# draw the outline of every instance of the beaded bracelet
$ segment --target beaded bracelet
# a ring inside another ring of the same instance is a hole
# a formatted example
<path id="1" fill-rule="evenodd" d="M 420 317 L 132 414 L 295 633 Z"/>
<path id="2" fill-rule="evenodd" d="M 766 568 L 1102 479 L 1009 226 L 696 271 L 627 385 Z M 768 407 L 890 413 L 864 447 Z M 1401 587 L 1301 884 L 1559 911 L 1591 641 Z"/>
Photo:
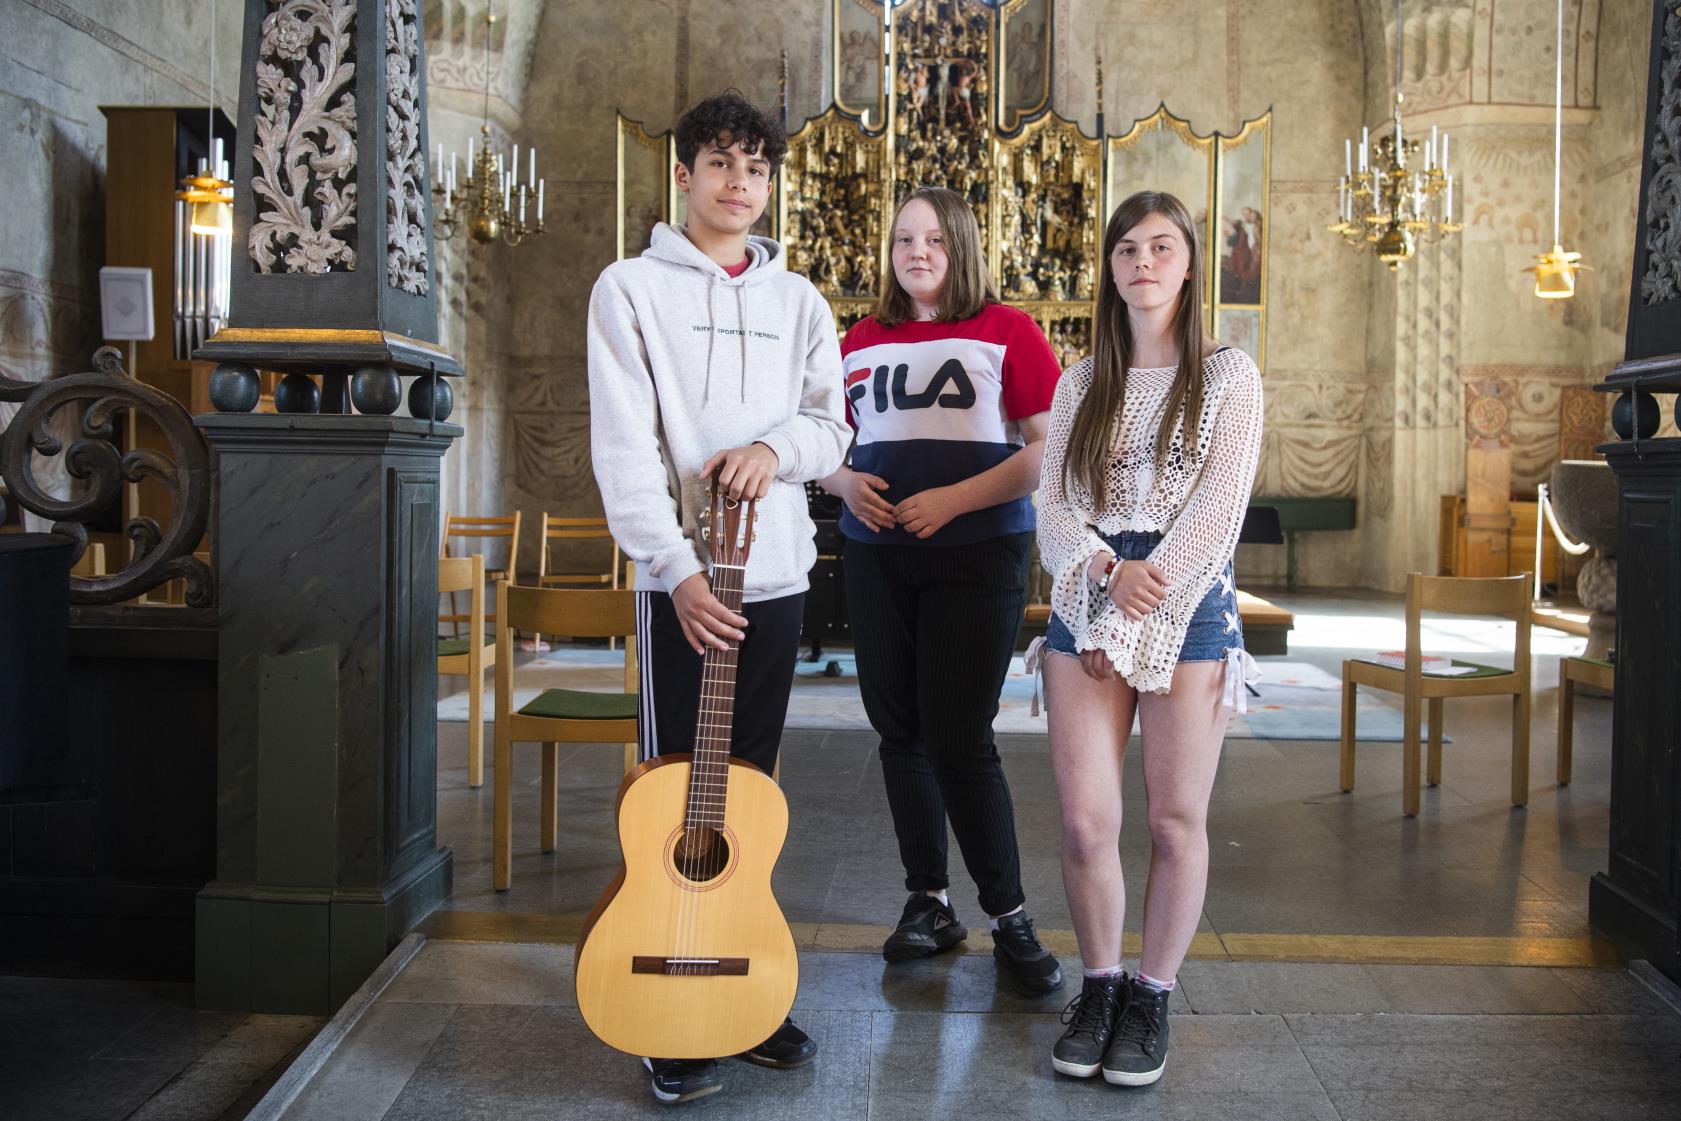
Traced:
<path id="1" fill-rule="evenodd" d="M 1118 555 L 1112 554 L 1111 559 L 1105 567 L 1096 584 L 1098 591 L 1103 594 L 1107 593 L 1113 575 L 1121 564 L 1124 563 Z"/>

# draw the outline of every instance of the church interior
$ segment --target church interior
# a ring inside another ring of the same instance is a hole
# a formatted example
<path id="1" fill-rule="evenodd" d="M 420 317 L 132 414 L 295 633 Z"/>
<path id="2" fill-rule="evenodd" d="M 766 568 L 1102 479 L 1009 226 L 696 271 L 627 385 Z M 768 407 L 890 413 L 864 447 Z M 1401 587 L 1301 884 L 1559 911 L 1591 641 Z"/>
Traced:
<path id="1" fill-rule="evenodd" d="M 815 551 L 773 782 L 789 824 L 770 882 L 799 959 L 791 1013 L 818 1053 L 795 1070 L 724 1059 L 701 1109 L 732 1117 L 1615 1118 L 1676 1115 L 1681 1082 L 1681 4 L 1667 0 L 8 0 L 0 6 L 0 178 L 13 202 L 0 242 L 0 1119 L 187 1121 L 655 1116 L 669 1107 L 634 1048 L 604 1044 L 580 956 L 632 858 L 618 815 L 649 766 L 643 583 L 650 560 L 615 538 L 591 453 L 596 278 L 690 219 L 677 124 L 697 101 L 733 88 L 785 128 L 788 149 L 754 227 L 820 295 L 839 335 L 873 314 L 892 277 L 895 206 L 918 186 L 948 187 L 970 204 L 998 299 L 1030 317 L 1064 369 L 1095 352 L 1109 217 L 1136 190 L 1169 191 L 1186 205 L 1200 250 L 1203 329 L 1253 362 L 1264 392 L 1260 454 L 1233 561 L 1243 643 L 1260 671 L 1233 706 L 1207 808 L 1206 900 L 1166 1005 L 1176 1044 L 1160 1082 L 1132 1090 L 1051 1070 L 1081 977 L 1082 899 L 1065 885 L 1066 822 L 1029 644 L 1049 631 L 1057 575 L 1034 553 L 991 735 L 1011 794 L 1027 908 L 1069 981 L 1047 997 L 1008 986 L 960 860 L 949 900 L 971 929 L 955 952 L 883 962 L 906 890 L 880 735 L 863 703 L 838 498 L 805 481 Z M 1123 759 L 1124 965 L 1140 960 L 1153 841 L 1142 750 Z"/>

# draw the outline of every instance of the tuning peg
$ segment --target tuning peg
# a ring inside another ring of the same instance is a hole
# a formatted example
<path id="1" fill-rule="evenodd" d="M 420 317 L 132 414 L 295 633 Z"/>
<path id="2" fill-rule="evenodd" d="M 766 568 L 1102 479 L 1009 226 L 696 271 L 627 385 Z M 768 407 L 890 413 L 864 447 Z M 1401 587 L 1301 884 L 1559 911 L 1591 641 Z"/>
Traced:
<path id="1" fill-rule="evenodd" d="M 700 531 L 703 541 L 710 542 L 710 528 L 706 526 L 701 526 Z"/>

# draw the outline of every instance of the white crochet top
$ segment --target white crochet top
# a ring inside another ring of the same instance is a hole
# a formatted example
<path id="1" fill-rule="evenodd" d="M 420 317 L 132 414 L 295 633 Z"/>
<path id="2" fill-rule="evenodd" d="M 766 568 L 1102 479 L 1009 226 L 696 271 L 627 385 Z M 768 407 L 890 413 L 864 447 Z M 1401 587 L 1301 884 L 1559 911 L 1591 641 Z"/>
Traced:
<path id="1" fill-rule="evenodd" d="M 1107 480 L 1107 500 L 1103 510 L 1094 510 L 1090 491 L 1065 477 L 1065 454 L 1072 423 L 1092 379 L 1092 359 L 1085 359 L 1065 372 L 1054 395 L 1039 494 L 1038 539 L 1043 568 L 1053 576 L 1052 608 L 1074 635 L 1077 650 L 1104 649 L 1121 675 L 1139 691 L 1168 692 L 1192 614 L 1233 556 L 1256 472 L 1262 437 L 1262 382 L 1254 362 L 1241 350 L 1226 348 L 1206 358 L 1203 410 L 1198 423 L 1198 459 L 1187 463 L 1183 441 L 1184 417 L 1179 417 L 1160 476 L 1155 469 L 1155 440 L 1177 367 L 1131 369 Z M 1093 556 L 1109 548 L 1100 537 L 1125 531 L 1165 534 L 1148 558 L 1167 573 L 1168 594 L 1153 612 L 1138 621 L 1128 619 L 1107 597 L 1098 594 L 1086 571 Z M 1249 656 L 1234 651 L 1227 665 L 1226 704 L 1244 709 L 1242 683 L 1255 667 Z"/>

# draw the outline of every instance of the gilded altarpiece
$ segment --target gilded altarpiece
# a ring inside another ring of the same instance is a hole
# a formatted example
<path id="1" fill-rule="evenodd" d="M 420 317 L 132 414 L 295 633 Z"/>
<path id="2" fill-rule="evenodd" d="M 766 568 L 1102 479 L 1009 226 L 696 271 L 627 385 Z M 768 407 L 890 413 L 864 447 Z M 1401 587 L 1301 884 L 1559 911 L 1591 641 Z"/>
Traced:
<path id="1" fill-rule="evenodd" d="M 1096 138 L 1050 109 L 1055 0 L 895 0 L 887 10 L 876 0 L 830 0 L 835 101 L 825 113 L 789 130 L 790 150 L 766 219 L 788 253 L 790 270 L 806 275 L 830 301 L 842 330 L 871 311 L 889 255 L 889 223 L 897 202 L 919 185 L 941 185 L 964 195 L 974 208 L 1001 297 L 1035 317 L 1066 365 L 1089 353 L 1104 224 L 1123 197 L 1144 188 L 1172 191 L 1192 209 L 1208 254 L 1206 302 L 1211 330 L 1264 361 L 1266 232 L 1270 113 L 1241 127 L 1236 135 L 1199 134 L 1165 108 L 1114 136 L 1106 134 L 1100 111 Z M 638 123 L 619 117 L 619 256 L 640 253 L 656 220 L 682 221 L 682 198 L 670 184 L 675 153 L 669 133 L 650 134 Z"/>

